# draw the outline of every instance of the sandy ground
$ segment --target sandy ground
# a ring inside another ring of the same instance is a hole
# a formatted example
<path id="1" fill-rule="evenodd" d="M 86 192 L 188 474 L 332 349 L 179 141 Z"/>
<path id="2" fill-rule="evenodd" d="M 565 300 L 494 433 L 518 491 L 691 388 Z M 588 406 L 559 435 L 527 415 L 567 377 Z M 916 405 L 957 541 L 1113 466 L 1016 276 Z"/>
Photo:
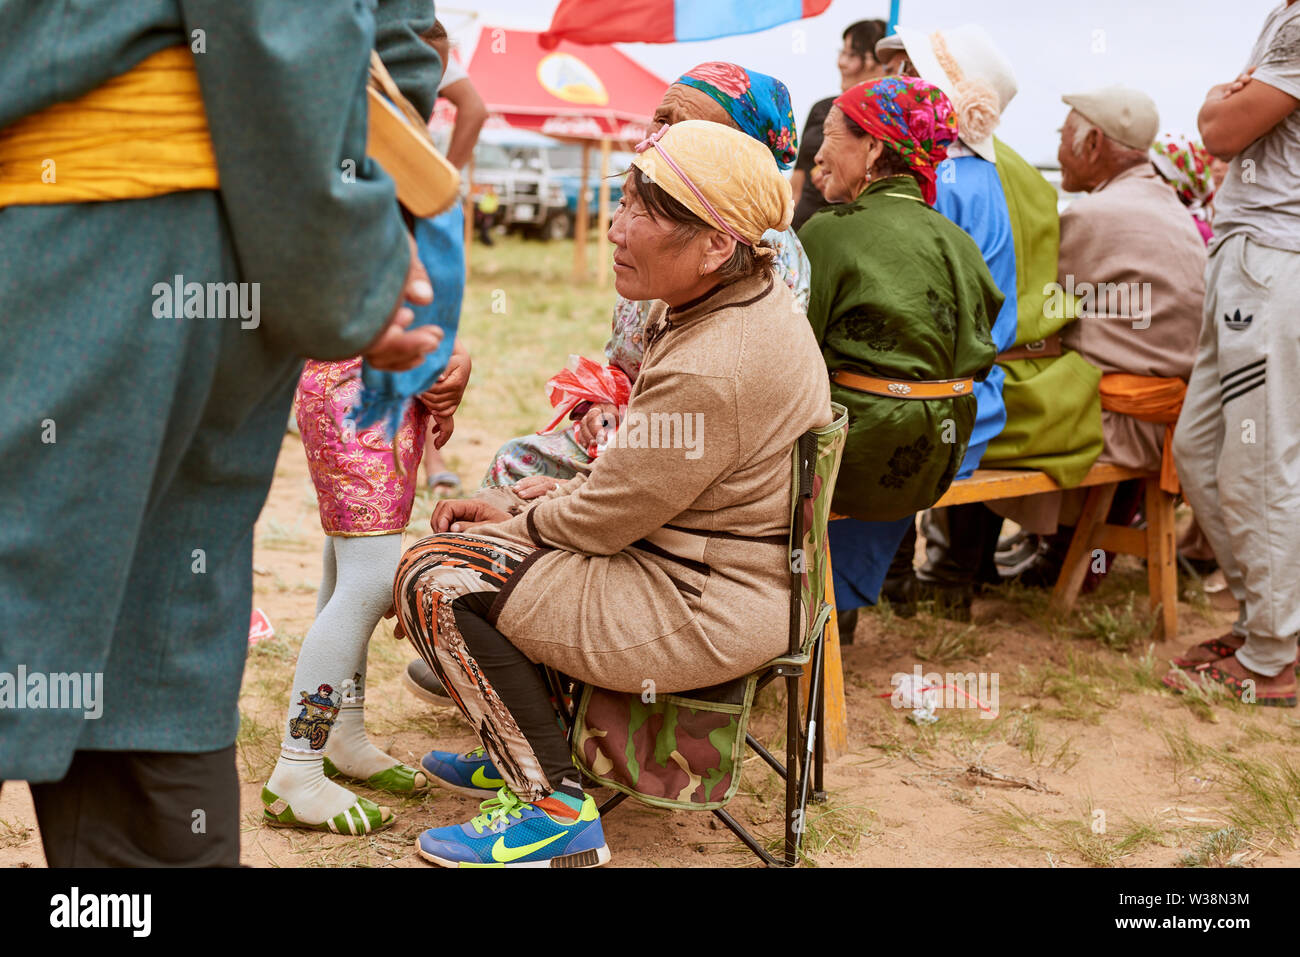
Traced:
<path id="1" fill-rule="evenodd" d="M 1300 815 L 1300 773 L 1289 762 L 1300 734 L 1300 714 L 1174 695 L 1158 686 L 1168 658 L 1192 643 L 1225 632 L 1234 612 L 1195 590 L 1180 607 L 1180 636 L 1154 647 L 1145 638 L 1146 577 L 1138 563 L 1122 559 L 1107 583 L 1062 622 L 1047 617 L 1044 594 L 1008 589 L 975 602 L 973 625 L 959 624 L 926 614 L 904 621 L 881 609 L 863 617 L 844 655 L 850 746 L 827 765 L 828 802 L 811 808 L 805 840 L 806 861 L 819 866 L 1143 866 L 1188 863 L 1268 866 L 1300 864 L 1294 834 Z M 254 866 L 428 866 L 414 855 L 414 837 L 424 828 L 462 821 L 476 812 L 474 801 L 441 791 L 407 802 L 359 789 L 399 813 L 395 826 L 366 840 L 263 827 L 259 792 L 276 759 L 298 649 L 313 620 L 323 538 L 300 441 L 287 434 L 268 503 L 257 525 L 254 602 L 268 614 L 277 636 L 251 647 L 241 697 L 239 749 L 243 813 L 243 861 Z M 476 359 L 474 377 L 447 453 L 448 464 L 474 488 L 500 441 L 544 423 L 543 382 L 571 353 L 599 356 L 609 330 L 610 289 L 571 281 L 572 244 L 504 240 L 491 250 L 475 247 L 460 336 Z M 454 708 L 429 706 L 405 691 L 400 676 L 412 653 L 383 624 L 370 645 L 367 723 L 372 739 L 394 756 L 413 764 L 429 748 L 464 749 L 476 743 Z M 628 800 L 603 821 L 615 866 L 754 866 L 756 859 L 708 814 L 658 811 Z M 975 709 L 940 709 L 937 724 L 918 727 L 890 703 L 891 676 L 920 664 L 924 673 L 987 673 L 999 676 L 999 716 L 984 720 Z M 11 782 L 0 793 L 0 866 L 40 866 L 44 863 L 28 788 Z M 732 812 L 769 838 L 781 835 L 782 787 L 757 757 L 750 757 Z M 772 687 L 760 696 L 753 728 L 776 751 L 783 745 L 781 693 Z M 421 497 L 408 532 L 412 540 L 425 532 L 431 500 Z"/>
<path id="2" fill-rule="evenodd" d="M 1105 649 L 1092 637 L 1071 637 L 1068 628 L 1091 622 L 1094 634 L 1126 627 L 1145 604 L 1144 576 L 1136 565 L 1120 568 L 1098 595 L 1085 598 L 1067 628 L 1044 617 L 1042 596 L 1018 592 L 976 601 L 973 626 L 924 615 L 906 621 L 880 611 L 864 617 L 845 653 L 850 749 L 833 759 L 825 772 L 831 799 L 809 815 L 808 862 L 820 866 L 1153 866 L 1188 862 L 1295 866 L 1294 826 L 1300 803 L 1288 758 L 1298 736 L 1295 712 L 1182 699 L 1155 686 L 1166 659 L 1192 642 L 1225 632 L 1233 613 L 1203 600 L 1181 606 L 1179 639 L 1152 647 L 1141 639 L 1124 655 Z M 259 791 L 275 759 L 297 649 L 313 618 L 322 539 L 300 441 L 287 434 L 267 507 L 258 524 L 254 599 L 274 623 L 276 637 L 252 647 L 241 700 L 240 770 L 243 783 L 243 862 L 254 866 L 427 866 L 413 852 L 415 836 L 424 828 L 465 820 L 476 811 L 473 801 L 440 790 L 407 802 L 360 790 L 400 815 L 393 828 L 364 840 L 262 827 Z M 664 812 L 627 801 L 604 821 L 614 866 L 754 866 L 756 860 L 707 814 Z M 411 654 L 382 624 L 371 645 L 368 726 L 376 743 L 411 764 L 430 748 L 468 748 L 476 742 L 452 707 L 430 707 L 406 692 L 399 678 Z M 974 709 L 939 710 L 939 723 L 920 728 L 890 704 L 891 676 L 920 663 L 924 671 L 997 673 L 1000 715 L 986 720 Z M 9 784 L 0 795 L 0 865 L 41 867 L 44 862 L 27 786 Z M 774 839 L 780 834 L 781 786 L 760 761 L 751 756 L 734 812 Z M 478 476 L 497 442 L 466 428 L 453 441 L 451 460 L 467 478 Z M 762 738 L 780 744 L 781 693 L 771 688 L 761 697 L 755 724 Z M 418 503 L 413 532 L 427 527 L 428 500 Z"/>

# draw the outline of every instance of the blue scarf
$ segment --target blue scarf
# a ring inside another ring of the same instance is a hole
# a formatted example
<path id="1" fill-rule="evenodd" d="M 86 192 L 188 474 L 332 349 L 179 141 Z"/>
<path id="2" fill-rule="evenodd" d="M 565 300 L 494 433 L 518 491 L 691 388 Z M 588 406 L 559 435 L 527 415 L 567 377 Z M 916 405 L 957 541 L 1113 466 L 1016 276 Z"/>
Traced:
<path id="1" fill-rule="evenodd" d="M 712 62 L 698 65 L 675 82 L 703 91 L 721 105 L 740 130 L 769 148 L 781 169 L 790 169 L 796 161 L 798 150 L 798 134 L 787 88 L 782 82 L 772 77 L 725 62 Z"/>
<path id="2" fill-rule="evenodd" d="M 446 369 L 456 338 L 465 284 L 464 225 L 463 207 L 458 204 L 436 218 L 416 220 L 414 233 L 419 257 L 430 278 L 434 291 L 433 304 L 414 308 L 415 316 L 411 328 L 433 324 L 443 329 L 444 337 L 438 349 L 415 368 L 402 372 L 378 371 L 363 361 L 361 376 L 363 387 L 354 410 L 359 430 L 381 421 L 389 438 L 395 437 L 408 404 L 420 394 L 429 390 Z"/>

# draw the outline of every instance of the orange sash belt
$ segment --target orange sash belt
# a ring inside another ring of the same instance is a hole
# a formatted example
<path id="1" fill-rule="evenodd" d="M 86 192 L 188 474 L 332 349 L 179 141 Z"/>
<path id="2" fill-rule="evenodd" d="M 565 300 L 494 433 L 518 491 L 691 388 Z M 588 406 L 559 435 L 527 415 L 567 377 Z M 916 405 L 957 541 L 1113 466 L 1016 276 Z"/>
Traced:
<path id="1" fill-rule="evenodd" d="M 887 397 L 903 399 L 946 399 L 972 394 L 974 381 L 971 377 L 948 380 L 894 380 L 870 376 L 840 369 L 830 373 L 830 382 L 857 391 Z"/>
<path id="2" fill-rule="evenodd" d="M 1186 395 L 1187 385 L 1181 378 L 1166 378 L 1118 373 L 1102 375 L 1099 388 L 1102 408 L 1143 421 L 1166 425 L 1163 447 L 1160 485 L 1163 490 L 1176 495 L 1180 489 L 1172 448 L 1174 429 Z"/>
<path id="3" fill-rule="evenodd" d="M 129 70 L 70 102 L 53 104 L 0 130 L 0 208 L 13 205 L 75 203 L 147 198 L 185 190 L 216 190 L 219 185 L 217 166 L 193 57 L 188 47 L 178 46 L 159 51 Z"/>

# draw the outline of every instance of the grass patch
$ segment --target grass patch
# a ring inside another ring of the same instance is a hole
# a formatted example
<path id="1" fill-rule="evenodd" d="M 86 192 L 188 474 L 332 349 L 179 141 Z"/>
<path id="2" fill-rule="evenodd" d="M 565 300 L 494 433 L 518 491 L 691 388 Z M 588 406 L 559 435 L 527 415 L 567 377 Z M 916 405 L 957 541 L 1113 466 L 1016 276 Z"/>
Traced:
<path id="1" fill-rule="evenodd" d="M 258 541 L 259 548 L 287 551 L 309 552 L 317 549 L 319 544 L 314 534 L 309 535 L 302 527 L 302 518 L 291 524 L 268 517 Z"/>
<path id="2" fill-rule="evenodd" d="M 1227 827 L 1215 831 L 1205 836 L 1196 848 L 1179 858 L 1176 866 L 1188 868 L 1205 868 L 1210 867 L 1229 868 L 1245 866 L 1245 859 L 1250 849 L 1245 833 L 1235 827 Z"/>
<path id="3" fill-rule="evenodd" d="M 1113 651 L 1125 652 L 1151 634 L 1154 620 L 1148 609 L 1134 607 L 1135 594 L 1130 591 L 1123 605 L 1101 604 L 1093 608 L 1082 611 L 1080 615 L 1080 625 L 1072 630 L 1073 636 L 1079 638 L 1091 638 L 1103 647 Z"/>
<path id="4" fill-rule="evenodd" d="M 236 740 L 237 752 L 243 768 L 243 780 L 260 782 L 268 779 L 278 759 L 283 730 L 279 723 L 273 725 L 262 722 L 256 716 L 241 708 L 239 729 Z"/>
<path id="5" fill-rule="evenodd" d="M 1023 694 L 1042 700 L 1052 699 L 1057 705 L 1048 709 L 1048 713 L 1061 718 L 1095 724 L 1099 722 L 1101 714 L 1116 707 L 1119 701 L 1121 688 L 1097 659 L 1068 651 L 1065 667 L 1048 664 L 1031 673 L 1022 665 L 1017 672 Z"/>
<path id="6" fill-rule="evenodd" d="M 1182 691 L 1176 698 L 1199 719 L 1208 723 L 1218 723 L 1219 719 L 1214 706 L 1239 704 L 1225 687 L 1213 682 L 1201 682 L 1194 679 L 1187 672 L 1178 671 L 1178 677 Z"/>
<path id="7" fill-rule="evenodd" d="M 1184 727 L 1162 735 L 1177 777 L 1196 771 L 1207 775 L 1226 792 L 1228 802 L 1223 814 L 1226 820 L 1254 845 L 1265 847 L 1278 843 L 1294 848 L 1300 817 L 1300 770 L 1284 753 L 1256 757 L 1244 755 L 1241 745 L 1229 741 L 1223 746 L 1206 745 L 1195 741 Z"/>
<path id="8" fill-rule="evenodd" d="M 4 819 L 0 819 L 0 848 L 16 847 L 26 843 L 32 837 L 32 829 L 28 826 L 20 824 L 15 825 Z"/>
<path id="9" fill-rule="evenodd" d="M 952 629 L 951 623 L 945 622 L 946 627 L 927 641 L 914 647 L 917 657 L 922 661 L 945 664 L 961 660 L 973 660 L 981 658 L 988 654 L 996 644 L 974 624 L 958 629 Z M 932 619 L 937 622 L 942 620 Z"/>
<path id="10" fill-rule="evenodd" d="M 822 804 L 808 804 L 802 821 L 797 860 L 801 866 L 818 867 L 821 857 L 829 852 L 851 853 L 859 847 L 863 836 L 870 828 L 870 819 L 876 813 L 867 806 L 838 804 L 832 799 Z M 766 850 L 780 860 L 784 852 L 784 824 L 778 820 L 777 825 L 782 828 L 781 833 L 765 841 Z"/>
<path id="11" fill-rule="evenodd" d="M 803 832 L 799 850 L 800 864 L 817 867 L 819 856 L 831 851 L 851 853 L 857 849 L 865 832 L 869 829 L 868 819 L 875 813 L 864 805 L 843 805 L 830 801 L 820 805 L 810 805 L 806 810 Z M 777 841 L 778 848 L 783 848 L 783 838 Z"/>
<path id="12" fill-rule="evenodd" d="M 292 584 L 287 582 L 277 573 L 272 572 L 272 581 L 268 587 L 278 593 L 285 594 L 316 594 L 318 590 L 318 583 L 303 580 Z"/>
<path id="13" fill-rule="evenodd" d="M 304 637 L 278 632 L 271 637 L 261 640 L 250 646 L 248 653 L 248 665 L 251 667 L 265 663 L 277 667 L 285 663 L 295 663 Z"/>
<path id="14" fill-rule="evenodd" d="M 1075 819 L 1051 820 L 1007 801 L 1007 807 L 991 813 L 988 824 L 997 836 L 997 843 L 1021 849 L 1043 851 L 1051 858 L 1058 857 L 1067 858 L 1092 867 L 1121 867 L 1127 857 L 1148 846 L 1169 846 L 1169 837 L 1154 823 L 1125 817 L 1117 826 L 1108 823 L 1105 816 L 1098 816 L 1090 805 L 1083 820 Z"/>
<path id="15" fill-rule="evenodd" d="M 1028 587 L 1015 580 L 1009 580 L 990 592 L 986 592 L 986 597 L 994 597 L 1008 603 L 1028 619 L 1043 626 L 1046 630 L 1051 631 L 1052 613 L 1049 607 L 1051 593 L 1049 589 Z"/>

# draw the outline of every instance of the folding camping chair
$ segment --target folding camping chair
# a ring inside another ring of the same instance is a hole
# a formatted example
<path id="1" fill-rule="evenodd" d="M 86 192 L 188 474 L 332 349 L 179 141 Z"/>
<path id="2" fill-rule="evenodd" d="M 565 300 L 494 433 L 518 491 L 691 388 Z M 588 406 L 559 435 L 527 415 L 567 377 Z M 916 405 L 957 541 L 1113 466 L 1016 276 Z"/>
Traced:
<path id="1" fill-rule="evenodd" d="M 832 607 L 825 599 L 829 561 L 827 527 L 835 481 L 847 432 L 847 411 L 835 403 L 830 425 L 801 435 L 794 448 L 790 551 L 791 585 L 788 653 L 769 662 L 753 673 L 713 687 L 689 692 L 643 696 L 578 685 L 549 670 L 547 675 L 566 724 L 576 764 L 586 777 L 617 792 L 599 808 L 606 814 L 629 796 L 654 807 L 710 811 L 768 866 L 796 865 L 808 801 L 823 800 L 824 745 L 818 730 L 824 719 L 824 637 Z M 724 809 L 739 788 L 745 743 L 786 782 L 784 851 L 778 859 Z M 784 765 L 747 730 L 756 691 L 779 678 L 786 683 L 786 753 Z M 800 680 L 807 668 L 810 676 L 808 702 L 801 702 Z"/>

